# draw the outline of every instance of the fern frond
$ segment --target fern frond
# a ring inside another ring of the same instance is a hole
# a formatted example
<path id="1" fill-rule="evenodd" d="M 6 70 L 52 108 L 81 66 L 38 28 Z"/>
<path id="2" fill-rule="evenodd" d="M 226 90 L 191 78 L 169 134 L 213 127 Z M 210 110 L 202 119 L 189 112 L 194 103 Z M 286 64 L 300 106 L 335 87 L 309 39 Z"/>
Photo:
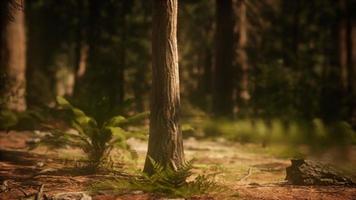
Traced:
<path id="1" fill-rule="evenodd" d="M 192 175 L 193 164 L 193 160 L 188 161 L 184 163 L 181 167 L 175 170 L 169 167 L 163 167 L 161 164 L 150 157 L 148 157 L 152 165 L 155 172 L 152 176 L 142 173 L 141 177 L 137 178 L 127 179 L 117 179 L 106 182 L 101 182 L 93 186 L 95 191 L 102 190 L 110 190 L 114 192 L 120 193 L 130 191 L 142 191 L 150 193 L 154 193 L 171 197 L 179 197 L 188 198 L 193 197 L 199 195 L 204 195 L 227 191 L 226 187 L 220 185 L 214 181 L 210 179 L 210 177 L 203 175 L 198 175 L 193 181 L 187 182 L 186 179 Z"/>
<path id="2" fill-rule="evenodd" d="M 59 110 L 54 111 L 65 112 L 65 115 L 61 115 L 71 126 L 71 127 L 77 131 L 76 133 L 72 133 L 57 129 L 56 127 L 49 125 L 44 125 L 52 133 L 42 138 L 40 144 L 44 144 L 52 148 L 59 148 L 67 146 L 80 148 L 86 154 L 90 167 L 94 169 L 110 163 L 110 154 L 114 147 L 118 147 L 125 150 L 129 150 L 129 147 L 126 143 L 126 138 L 130 137 L 131 132 L 120 127 L 126 124 L 140 120 L 148 115 L 144 112 L 126 119 L 124 116 L 116 116 L 99 126 L 95 119 L 85 114 L 85 112 L 74 106 L 63 97 L 57 97 L 57 103 Z"/>

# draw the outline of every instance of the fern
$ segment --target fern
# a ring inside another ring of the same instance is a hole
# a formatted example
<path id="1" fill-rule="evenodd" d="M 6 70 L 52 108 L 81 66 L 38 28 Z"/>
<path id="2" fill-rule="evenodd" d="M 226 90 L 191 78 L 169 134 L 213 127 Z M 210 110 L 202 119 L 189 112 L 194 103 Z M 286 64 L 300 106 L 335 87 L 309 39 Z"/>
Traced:
<path id="1" fill-rule="evenodd" d="M 221 192 L 226 190 L 225 187 L 220 185 L 211 179 L 211 177 L 203 175 L 199 175 L 192 181 L 186 181 L 192 175 L 193 163 L 193 159 L 185 163 L 179 168 L 176 170 L 174 170 L 170 167 L 165 167 L 151 158 L 149 158 L 152 164 L 155 173 L 151 176 L 143 173 L 139 176 L 134 177 L 130 179 L 124 179 L 116 178 L 113 180 L 107 180 L 94 184 L 91 189 L 95 191 L 106 190 L 110 190 L 117 193 L 124 193 L 130 191 L 139 191 L 172 197 L 180 197 L 187 198 L 191 197 L 211 194 Z"/>
<path id="2" fill-rule="evenodd" d="M 57 101 L 58 107 L 61 111 L 65 111 L 67 113 L 66 117 L 69 124 L 76 132 L 71 132 L 63 130 L 47 125 L 45 127 L 50 130 L 51 134 L 44 136 L 38 145 L 46 145 L 52 148 L 58 148 L 68 146 L 79 148 L 85 153 L 88 161 L 88 168 L 94 171 L 102 167 L 110 162 L 110 152 L 116 147 L 127 150 L 130 150 L 126 142 L 126 138 L 130 136 L 131 132 L 123 129 L 120 126 L 129 124 L 138 120 L 142 120 L 148 113 L 142 113 L 130 118 L 126 118 L 122 116 L 116 116 L 99 126 L 95 119 L 86 115 L 82 110 L 73 106 L 65 99 L 61 97 L 57 97 Z"/>
<path id="3" fill-rule="evenodd" d="M 148 179 L 152 180 L 160 184 L 171 187 L 180 187 L 185 184 L 186 184 L 186 179 L 192 175 L 191 171 L 193 167 L 193 160 L 191 160 L 185 163 L 180 167 L 176 170 L 172 169 L 172 167 L 164 167 L 159 163 L 155 161 L 151 158 L 149 157 L 151 163 L 153 167 L 154 173 L 151 177 L 148 177 Z"/>

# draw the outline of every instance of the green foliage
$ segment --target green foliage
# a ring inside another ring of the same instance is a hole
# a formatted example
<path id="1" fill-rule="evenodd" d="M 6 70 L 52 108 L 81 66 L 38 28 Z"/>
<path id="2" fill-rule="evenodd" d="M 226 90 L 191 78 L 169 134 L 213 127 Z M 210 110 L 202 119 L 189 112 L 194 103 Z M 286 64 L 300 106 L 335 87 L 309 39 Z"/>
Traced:
<path id="1" fill-rule="evenodd" d="M 64 130 L 48 125 L 47 128 L 50 128 L 51 134 L 44 137 L 39 144 L 44 144 L 54 148 L 63 147 L 67 145 L 82 149 L 86 155 L 89 163 L 88 167 L 94 170 L 98 169 L 110 161 L 110 153 L 114 147 L 118 147 L 122 149 L 129 150 L 129 148 L 126 142 L 126 138 L 130 137 L 131 132 L 123 129 L 121 126 L 133 123 L 146 117 L 148 113 L 141 113 L 135 116 L 128 118 L 121 116 L 116 116 L 106 122 L 101 126 L 99 126 L 95 119 L 86 115 L 83 111 L 75 107 L 62 97 L 57 97 L 57 102 L 60 109 L 66 113 L 66 117 L 70 124 L 70 127 L 76 131 Z"/>
<path id="2" fill-rule="evenodd" d="M 173 170 L 172 168 L 168 167 L 163 167 L 160 163 L 156 162 L 152 159 L 150 159 L 154 169 L 155 173 L 151 176 L 143 173 L 139 176 L 128 179 L 124 179 L 116 178 L 113 180 L 106 180 L 93 185 L 92 189 L 96 191 L 105 190 L 111 190 L 118 193 L 123 193 L 129 191 L 141 191 L 165 196 L 174 197 L 181 197 L 186 198 L 196 196 L 207 195 L 224 191 L 226 188 L 211 180 L 211 176 L 202 175 L 198 175 L 195 179 L 191 181 L 187 181 L 188 178 L 193 175 L 192 171 L 193 167 L 193 160 L 187 162 L 177 170 Z"/>
<path id="3" fill-rule="evenodd" d="M 242 119 L 234 121 L 230 120 L 207 120 L 202 126 L 207 136 L 217 137 L 218 136 L 228 138 L 228 139 L 242 143 L 255 143 L 284 144 L 297 145 L 304 144 L 315 147 L 326 147 L 334 145 L 346 145 L 354 143 L 356 134 L 351 125 L 346 122 L 342 121 L 330 123 L 327 124 L 320 119 L 317 118 L 311 121 L 282 120 L 276 119 L 267 120 L 259 119 Z"/>
<path id="4" fill-rule="evenodd" d="M 43 121 L 44 117 L 41 112 L 34 110 L 29 110 L 22 112 L 16 112 L 9 110 L 4 109 L 0 111 L 0 129 L 3 130 L 33 130 L 37 127 L 39 127 L 40 122 Z"/>
<path id="5" fill-rule="evenodd" d="M 13 127 L 17 124 L 18 120 L 16 114 L 8 110 L 2 110 L 0 113 L 0 129 L 10 129 L 8 128 Z"/>

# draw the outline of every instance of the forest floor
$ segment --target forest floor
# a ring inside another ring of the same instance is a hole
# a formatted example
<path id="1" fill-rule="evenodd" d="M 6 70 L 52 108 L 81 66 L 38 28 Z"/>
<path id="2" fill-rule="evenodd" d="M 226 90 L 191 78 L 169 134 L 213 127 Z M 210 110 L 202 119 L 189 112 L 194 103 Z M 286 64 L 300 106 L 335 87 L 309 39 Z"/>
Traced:
<path id="1" fill-rule="evenodd" d="M 215 181 L 230 188 L 231 194 L 239 199 L 254 200 L 336 200 L 356 200 L 356 187 L 331 186 L 298 186 L 288 185 L 285 181 L 285 168 L 290 165 L 290 159 L 277 157 L 258 145 L 244 145 L 228 142 L 222 139 L 215 141 L 190 138 L 184 141 L 186 160 L 195 159 L 194 173 L 199 174 L 215 174 Z M 7 180 L 9 191 L 0 193 L 0 200 L 22 199 L 27 194 L 36 193 L 41 185 L 44 184 L 44 193 L 48 196 L 58 193 L 86 191 L 91 184 L 106 175 L 87 175 L 76 173 L 73 169 L 73 160 L 80 158 L 81 154 L 80 150 L 70 149 L 51 151 L 41 147 L 35 150 L 29 151 L 25 142 L 34 135 L 29 132 L 12 132 L 6 133 L 0 133 L 0 182 Z M 121 168 L 126 171 L 142 169 L 147 146 L 145 141 L 130 139 L 128 142 L 137 153 L 138 157 L 135 161 L 126 158 L 130 162 Z M 158 199 L 154 195 L 139 193 L 116 195 L 100 194 L 92 195 L 94 200 L 139 200 Z M 348 163 L 350 175 L 356 175 L 354 170 L 356 165 L 356 147 L 348 149 Z M 337 160 L 338 154 L 331 151 L 326 155 L 317 155 L 318 159 Z M 222 199 L 225 194 L 220 197 L 218 195 L 211 198 L 195 198 L 199 199 Z"/>

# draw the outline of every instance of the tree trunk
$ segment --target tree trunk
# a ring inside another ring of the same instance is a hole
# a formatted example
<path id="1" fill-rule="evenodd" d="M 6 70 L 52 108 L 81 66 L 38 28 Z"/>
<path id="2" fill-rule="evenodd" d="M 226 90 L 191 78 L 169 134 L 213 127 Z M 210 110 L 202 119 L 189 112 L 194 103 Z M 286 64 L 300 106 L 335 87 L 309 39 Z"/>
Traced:
<path id="1" fill-rule="evenodd" d="M 147 174 L 153 174 L 154 172 L 152 165 L 149 158 L 151 158 L 165 167 L 170 167 L 176 170 L 184 163 L 184 155 L 182 137 L 179 122 L 179 109 L 180 105 L 179 84 L 178 54 L 176 34 L 177 34 L 177 16 L 178 0 L 153 0 L 153 22 L 152 45 L 152 84 L 150 126 L 148 149 L 144 170 Z"/>
<path id="2" fill-rule="evenodd" d="M 4 83 L 5 85 L 1 92 L 1 97 L 4 101 L 2 106 L 8 109 L 16 111 L 24 111 L 26 108 L 26 102 L 25 98 L 26 84 L 25 74 L 26 68 L 26 46 L 25 29 L 24 8 L 21 1 L 17 0 L 11 1 L 5 0 L 7 1 L 3 1 L 1 11 L 5 11 L 0 15 L 5 15 L 5 17 L 1 16 L 1 31 L 0 61 L 1 73 L 4 78 Z"/>
<path id="3" fill-rule="evenodd" d="M 238 67 L 238 72 L 241 73 L 239 77 L 240 77 L 239 82 L 239 87 L 235 88 L 239 91 L 234 93 L 238 95 L 237 98 L 241 108 L 246 108 L 250 98 L 250 93 L 248 89 L 249 77 L 249 73 L 248 56 L 246 50 L 248 40 L 247 21 L 246 4 L 246 0 L 234 0 L 234 12 L 236 20 L 234 25 L 235 29 L 234 30 L 236 38 L 235 39 L 235 57 L 236 55 L 235 63 Z"/>
<path id="4" fill-rule="evenodd" d="M 347 107 L 347 113 L 343 113 L 343 118 L 348 121 L 355 126 L 355 121 L 354 117 L 355 113 L 355 97 L 354 66 L 355 68 L 354 59 L 354 48 L 353 44 L 355 40 L 353 36 L 355 16 L 352 16 L 352 2 L 347 0 L 340 0 L 340 9 L 339 32 L 339 58 L 340 74 L 340 78 L 341 90 L 343 98 L 343 106 Z"/>
<path id="5" fill-rule="evenodd" d="M 340 5 L 340 10 L 341 14 L 339 22 L 339 57 L 340 75 L 340 79 L 342 87 L 343 92 L 346 93 L 348 86 L 348 67 L 350 59 L 349 58 L 349 50 L 348 46 L 349 44 L 348 39 L 350 35 L 350 30 L 348 25 L 347 0 L 341 0 L 339 1 Z"/>
<path id="6" fill-rule="evenodd" d="M 233 23 L 232 0 L 216 0 L 216 44 L 214 77 L 213 96 L 213 101 L 212 110 L 215 115 L 218 116 L 232 117 L 233 111 L 233 76 L 234 72 L 233 67 Z"/>
<path id="7" fill-rule="evenodd" d="M 351 54 L 350 52 L 351 58 L 351 63 L 349 66 L 349 80 L 351 95 L 350 109 L 351 111 L 351 124 L 356 131 L 356 100 L 355 102 L 356 96 L 356 13 L 354 12 L 351 14 L 350 12 L 350 27 L 351 31 L 350 36 L 350 41 Z M 356 3 L 354 0 L 349 7 L 351 11 L 351 9 L 356 7 Z"/>
<path id="8" fill-rule="evenodd" d="M 74 88 L 73 95 L 77 94 L 80 89 L 81 82 L 87 69 L 88 56 L 89 48 L 87 38 L 88 26 L 86 22 L 86 17 L 85 12 L 88 8 L 87 7 L 82 1 L 78 1 L 78 20 L 79 20 L 76 32 L 75 61 L 74 65 L 75 67 L 75 75 Z"/>
<path id="9" fill-rule="evenodd" d="M 122 0 L 121 11 L 122 14 L 120 24 L 121 22 L 121 36 L 122 46 L 120 50 L 120 65 L 117 71 L 118 80 L 117 82 L 118 86 L 117 89 L 116 102 L 123 103 L 123 102 L 125 98 L 125 71 L 127 60 L 126 61 L 127 52 L 126 54 L 127 48 L 127 44 L 126 46 L 127 38 L 127 14 L 128 4 L 129 4 L 128 0 L 124 0 L 123 2 Z"/>

